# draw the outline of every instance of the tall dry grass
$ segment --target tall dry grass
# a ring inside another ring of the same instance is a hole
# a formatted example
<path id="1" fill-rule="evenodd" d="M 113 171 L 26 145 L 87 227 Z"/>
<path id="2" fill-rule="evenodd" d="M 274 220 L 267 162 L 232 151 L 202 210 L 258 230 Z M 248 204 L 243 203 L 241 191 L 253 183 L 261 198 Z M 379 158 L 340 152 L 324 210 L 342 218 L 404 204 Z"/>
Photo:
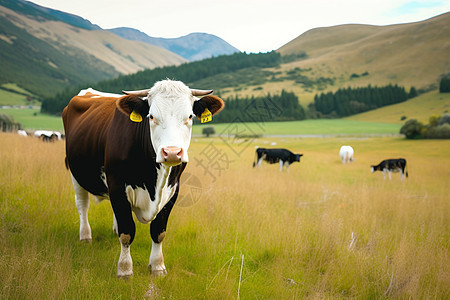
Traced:
<path id="1" fill-rule="evenodd" d="M 130 281 L 118 280 L 115 275 L 120 246 L 111 229 L 112 217 L 109 203 L 91 204 L 90 217 L 94 241 L 90 244 L 78 243 L 78 219 L 68 172 L 64 167 L 64 143 L 44 144 L 36 140 L 1 134 L 0 139 L 0 238 L 0 263 L 8 272 L 0 272 L 0 298 L 141 298 L 146 295 L 157 298 L 243 298 L 297 298 L 449 298 L 449 203 L 448 190 L 450 157 L 448 141 L 409 141 L 393 138 L 265 139 L 235 141 L 230 148 L 219 138 L 193 140 L 190 150 L 191 160 L 185 174 L 199 181 L 186 181 L 181 190 L 182 200 L 172 211 L 163 248 L 169 275 L 161 279 L 149 277 L 147 267 L 151 244 L 148 227 L 137 223 L 137 234 L 131 249 L 135 275 Z M 263 164 L 261 169 L 253 169 L 254 145 L 266 146 L 275 141 L 278 147 L 284 147 L 303 154 L 302 161 L 291 166 L 289 173 L 280 173 L 278 165 Z M 397 173 L 391 181 L 383 179 L 380 173 L 370 174 L 369 166 L 389 157 L 405 157 L 408 161 L 409 178 L 402 182 Z M 351 144 L 355 149 L 355 163 L 343 166 L 337 155 L 341 144 Z"/>

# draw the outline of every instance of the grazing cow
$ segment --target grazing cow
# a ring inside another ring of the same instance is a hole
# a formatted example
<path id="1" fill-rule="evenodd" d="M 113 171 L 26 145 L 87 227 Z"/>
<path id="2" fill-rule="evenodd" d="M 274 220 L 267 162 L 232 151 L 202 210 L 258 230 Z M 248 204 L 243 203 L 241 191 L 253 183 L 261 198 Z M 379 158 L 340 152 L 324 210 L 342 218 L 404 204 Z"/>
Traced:
<path id="1" fill-rule="evenodd" d="M 18 130 L 18 132 L 17 133 L 21 136 L 28 137 L 28 135 L 26 131 L 24 130 Z"/>
<path id="2" fill-rule="evenodd" d="M 168 218 L 178 196 L 180 177 L 187 164 L 193 118 L 202 116 L 205 112 L 211 116 L 221 111 L 225 104 L 219 97 L 211 95 L 212 91 L 191 90 L 184 83 L 177 81 L 165 80 L 156 83 L 151 89 L 131 92 L 124 92 L 126 96 L 98 92 L 91 89 L 82 91 L 69 102 L 62 115 L 66 136 L 66 164 L 70 170 L 75 191 L 76 206 L 80 217 L 80 240 L 91 240 L 91 229 L 88 221 L 89 193 L 93 194 L 97 200 L 109 199 L 114 213 L 113 229 L 119 238 L 121 249 L 117 271 L 118 277 L 127 277 L 133 274 L 132 259 L 130 253 L 130 246 L 135 236 L 135 224 L 133 220 L 132 211 L 140 223 L 149 224 L 152 243 L 149 265 L 152 274 L 159 276 L 167 275 L 162 252 L 162 244 L 165 234 Z M 194 96 L 205 96 L 200 99 Z"/>
<path id="3" fill-rule="evenodd" d="M 382 171 L 383 173 L 383 177 L 385 180 L 385 175 L 387 171 L 388 173 L 390 181 L 391 179 L 391 172 L 400 172 L 401 176 L 401 180 L 403 180 L 405 174 L 407 178 L 408 176 L 408 172 L 404 170 L 406 170 L 406 160 L 402 158 L 398 158 L 400 159 L 391 159 L 383 160 L 380 164 L 371 166 L 371 171 L 372 173 L 376 171 Z"/>
<path id="4" fill-rule="evenodd" d="M 286 170 L 289 171 L 289 165 L 296 161 L 300 163 L 300 158 L 304 154 L 294 154 L 290 151 L 286 149 L 275 149 L 257 148 L 255 155 L 255 160 L 253 163 L 253 167 L 257 166 L 260 167 L 262 160 L 264 160 L 271 164 L 280 162 L 280 173 L 282 170 L 284 165 L 286 165 Z"/>
<path id="5" fill-rule="evenodd" d="M 346 164 L 351 162 L 354 160 L 353 155 L 354 155 L 354 151 L 352 147 L 350 146 L 343 146 L 340 148 L 339 155 L 343 164 Z"/>
<path id="6" fill-rule="evenodd" d="M 61 133 L 60 133 L 56 131 L 42 130 L 38 130 L 34 132 L 34 135 L 42 140 L 42 141 L 47 142 L 53 142 L 61 139 Z"/>

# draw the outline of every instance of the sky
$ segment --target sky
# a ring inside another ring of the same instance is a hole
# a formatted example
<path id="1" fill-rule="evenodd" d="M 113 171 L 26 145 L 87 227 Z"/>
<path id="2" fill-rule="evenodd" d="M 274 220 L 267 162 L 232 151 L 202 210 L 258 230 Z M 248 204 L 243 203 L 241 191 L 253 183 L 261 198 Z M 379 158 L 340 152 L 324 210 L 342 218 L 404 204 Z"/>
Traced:
<path id="1" fill-rule="evenodd" d="M 421 21 L 450 11 L 450 0 L 444 0 L 328 0 L 161 0 L 157 1 L 153 0 L 32 0 L 36 4 L 80 16 L 105 29 L 120 27 L 130 27 L 141 31 L 152 37 L 175 38 L 195 32 L 204 32 L 218 36 L 241 51 L 249 53 L 267 52 L 277 49 L 310 29 L 346 24 L 388 25 Z"/>

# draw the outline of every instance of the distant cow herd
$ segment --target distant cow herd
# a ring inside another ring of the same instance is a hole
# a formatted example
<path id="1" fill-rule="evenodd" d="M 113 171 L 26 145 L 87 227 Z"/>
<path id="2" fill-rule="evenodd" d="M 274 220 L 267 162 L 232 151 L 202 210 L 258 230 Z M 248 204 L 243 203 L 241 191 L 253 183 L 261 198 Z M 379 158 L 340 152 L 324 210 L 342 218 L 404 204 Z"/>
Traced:
<path id="1" fill-rule="evenodd" d="M 289 165 L 295 162 L 300 162 L 300 158 L 304 154 L 295 154 L 288 150 L 278 148 L 276 149 L 256 148 L 255 159 L 253 163 L 253 167 L 260 167 L 263 160 L 269 163 L 269 164 L 280 163 L 280 173 L 283 169 L 283 166 L 286 166 L 286 170 L 289 171 Z M 391 172 L 399 172 L 401 175 L 401 180 L 403 180 L 405 176 L 408 177 L 408 173 L 406 170 L 406 160 L 402 157 L 397 159 L 390 159 L 384 160 L 377 165 L 371 165 L 371 172 L 380 171 L 383 173 L 383 177 L 385 178 L 387 173 L 391 181 Z M 343 164 L 347 164 L 354 161 L 354 152 L 353 147 L 346 145 L 340 147 L 339 156 Z"/>
<path id="2" fill-rule="evenodd" d="M 130 277 L 133 273 L 133 264 L 130 252 L 130 247 L 135 237 L 136 229 L 133 213 L 139 222 L 150 225 L 150 233 L 152 244 L 149 262 L 150 273 L 160 276 L 167 274 L 162 251 L 162 243 L 165 237 L 167 224 L 170 213 L 177 199 L 180 187 L 180 177 L 186 167 L 194 117 L 206 122 L 225 107 L 222 99 L 212 94 L 213 90 L 198 90 L 190 89 L 182 82 L 170 80 L 156 82 L 151 89 L 123 92 L 124 95 L 105 93 L 91 89 L 83 90 L 69 101 L 62 115 L 65 131 L 66 155 L 65 164 L 70 171 L 75 194 L 75 200 L 80 220 L 79 239 L 85 241 L 92 241 L 91 229 L 88 219 L 89 193 L 99 200 L 110 199 L 113 212 L 113 230 L 118 237 L 120 245 L 120 254 L 117 266 L 117 277 Z M 291 164 L 299 162 L 303 154 L 296 154 L 286 149 L 256 148 L 253 166 L 260 168 L 263 160 L 270 164 L 279 163 L 280 173 L 285 166 L 287 173 Z M 405 158 L 384 160 L 377 165 L 371 166 L 372 172 L 381 171 L 386 178 L 386 172 L 391 180 L 391 172 L 400 172 L 402 180 L 407 175 Z M 354 151 L 351 146 L 345 145 L 340 148 L 339 156 L 343 164 L 348 164 L 354 161 Z M 64 138 L 60 133 L 49 131 L 37 131 L 33 134 L 47 143 Z M 29 136 L 23 130 L 20 135 Z"/>
<path id="3" fill-rule="evenodd" d="M 37 130 L 33 132 L 28 132 L 24 130 L 21 129 L 16 132 L 21 136 L 27 137 L 29 136 L 33 136 L 37 138 L 38 138 L 44 142 L 54 142 L 58 140 L 64 139 L 64 135 L 57 131 L 43 130 Z"/>

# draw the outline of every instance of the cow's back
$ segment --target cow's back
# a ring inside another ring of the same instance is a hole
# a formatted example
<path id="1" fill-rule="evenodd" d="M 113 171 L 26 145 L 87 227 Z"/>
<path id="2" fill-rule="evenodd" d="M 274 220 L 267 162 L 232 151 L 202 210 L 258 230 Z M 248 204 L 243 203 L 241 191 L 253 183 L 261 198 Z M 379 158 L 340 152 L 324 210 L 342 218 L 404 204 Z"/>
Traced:
<path id="1" fill-rule="evenodd" d="M 75 178 L 83 188 L 96 195 L 103 195 L 107 193 L 107 189 L 102 179 L 106 138 L 110 123 L 115 111 L 117 98 L 107 97 L 99 97 L 89 93 L 82 96 L 75 96 L 63 111 L 62 117 L 64 125 L 66 137 L 66 157 L 68 165 L 72 173 Z"/>

